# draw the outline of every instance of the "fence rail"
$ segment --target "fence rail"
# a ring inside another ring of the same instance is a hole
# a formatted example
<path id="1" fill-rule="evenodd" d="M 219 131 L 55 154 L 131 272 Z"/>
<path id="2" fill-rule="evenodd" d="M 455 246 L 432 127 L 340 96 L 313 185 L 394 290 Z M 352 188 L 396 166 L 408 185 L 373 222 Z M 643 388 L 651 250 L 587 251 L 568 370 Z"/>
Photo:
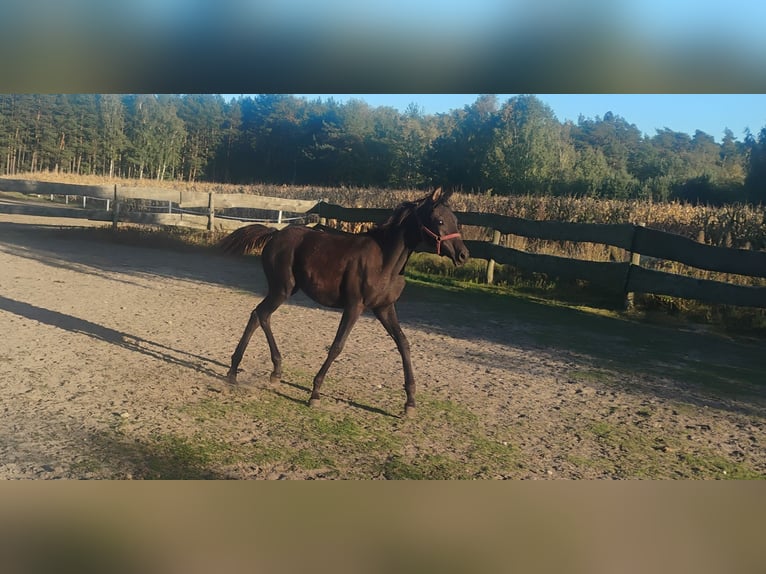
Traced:
<path id="1" fill-rule="evenodd" d="M 465 241 L 473 257 L 487 260 L 488 281 L 491 282 L 495 262 L 566 279 L 584 279 L 595 285 L 622 290 L 627 295 L 633 293 L 651 293 L 725 304 L 766 308 L 766 287 L 741 285 L 692 277 L 650 269 L 640 265 L 640 256 L 670 260 L 704 270 L 766 278 L 766 252 L 709 246 L 675 234 L 631 224 L 591 224 L 528 220 L 496 214 L 464 212 L 456 214 L 462 225 L 482 227 L 493 231 L 493 241 Z M 276 216 L 267 222 L 278 227 L 286 225 L 284 212 L 317 216 L 321 222 L 331 219 L 354 223 L 383 221 L 391 210 L 374 208 L 348 208 L 319 201 L 282 199 L 242 194 L 219 194 L 211 192 L 177 191 L 160 188 L 64 184 L 0 178 L 0 190 L 44 196 L 66 196 L 98 199 L 107 203 L 106 209 L 81 209 L 46 206 L 23 206 L 26 212 L 40 215 L 75 216 L 110 222 L 115 226 L 120 222 L 191 226 L 201 228 L 231 230 L 253 221 L 245 218 L 224 216 L 219 210 L 231 208 L 247 208 L 273 211 Z M 628 262 L 596 262 L 527 252 L 499 245 L 500 233 L 546 240 L 601 243 L 624 249 L 630 254 Z M 161 213 L 125 211 L 120 207 L 127 199 L 143 199 L 168 203 L 168 211 Z M 202 209 L 202 212 L 189 212 L 188 209 Z M 0 206 L 0 211 L 8 211 L 7 206 Z"/>
<path id="2" fill-rule="evenodd" d="M 709 246 L 675 234 L 631 224 L 593 224 L 529 220 L 501 215 L 472 212 L 457 212 L 457 217 L 462 225 L 483 227 L 494 231 L 492 241 L 465 241 L 473 257 L 487 260 L 487 279 L 491 283 L 495 262 L 566 279 L 582 279 L 599 286 L 622 290 L 626 296 L 626 304 L 632 303 L 632 293 L 647 293 L 699 300 L 710 303 L 766 308 L 766 287 L 740 285 L 649 269 L 640 265 L 640 255 L 677 262 L 703 270 L 766 278 L 766 252 Z M 596 262 L 543 254 L 531 253 L 499 245 L 499 233 L 546 240 L 599 243 L 619 247 L 630 253 L 628 262 Z M 391 212 L 383 209 L 351 209 L 321 202 L 311 210 L 322 218 L 356 222 L 380 221 Z"/>
<path id="3" fill-rule="evenodd" d="M 63 196 L 68 206 L 70 198 L 82 198 L 82 207 L 87 208 L 86 199 L 99 200 L 99 209 L 87 209 L 77 210 L 67 207 L 45 205 L 2 206 L 0 211 L 35 214 L 45 216 L 61 216 L 85 218 L 98 221 L 112 222 L 115 227 L 119 222 L 193 227 L 197 228 L 231 230 L 254 221 L 260 221 L 279 227 L 286 226 L 292 218 L 285 217 L 285 213 L 306 214 L 318 201 L 275 198 L 240 194 L 170 190 L 165 188 L 109 185 L 84 185 L 44 182 L 18 179 L 0 178 L 0 190 L 44 197 Z M 259 219 L 224 215 L 219 211 L 231 208 L 254 209 L 272 212 L 273 217 Z M 124 207 L 127 200 L 148 200 L 166 205 L 151 211 L 127 211 Z"/>

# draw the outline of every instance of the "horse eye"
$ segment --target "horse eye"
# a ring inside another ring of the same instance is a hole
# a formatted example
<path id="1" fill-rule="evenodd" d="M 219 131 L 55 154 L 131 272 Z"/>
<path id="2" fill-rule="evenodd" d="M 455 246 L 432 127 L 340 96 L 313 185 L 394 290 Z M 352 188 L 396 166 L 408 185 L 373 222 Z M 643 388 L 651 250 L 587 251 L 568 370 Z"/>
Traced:
<path id="1" fill-rule="evenodd" d="M 443 223 L 444 223 L 442 219 L 439 219 L 438 221 L 438 225 L 443 225 Z"/>

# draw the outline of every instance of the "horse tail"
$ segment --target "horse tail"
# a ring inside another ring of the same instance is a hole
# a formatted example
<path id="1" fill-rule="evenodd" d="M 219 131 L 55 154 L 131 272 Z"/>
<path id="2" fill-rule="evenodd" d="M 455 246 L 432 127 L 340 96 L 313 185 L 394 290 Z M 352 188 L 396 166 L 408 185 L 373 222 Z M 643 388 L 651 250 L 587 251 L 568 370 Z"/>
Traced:
<path id="1" fill-rule="evenodd" d="M 260 252 L 265 246 L 274 236 L 278 229 L 258 224 L 252 224 L 239 228 L 219 241 L 218 246 L 225 254 L 238 255 Z"/>

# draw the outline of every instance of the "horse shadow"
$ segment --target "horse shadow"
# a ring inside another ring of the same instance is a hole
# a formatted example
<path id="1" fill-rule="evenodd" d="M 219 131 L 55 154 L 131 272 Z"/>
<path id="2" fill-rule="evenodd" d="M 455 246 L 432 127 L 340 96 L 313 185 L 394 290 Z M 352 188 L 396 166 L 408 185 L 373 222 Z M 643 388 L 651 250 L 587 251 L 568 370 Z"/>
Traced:
<path id="1" fill-rule="evenodd" d="M 383 416 L 390 418 L 399 419 L 404 417 L 389 412 L 383 409 L 361 403 L 350 399 L 338 397 L 332 394 L 323 393 L 323 400 L 328 402 L 332 401 L 346 405 L 352 408 Z M 301 406 L 308 406 L 308 399 L 301 399 L 281 391 L 273 385 L 269 385 L 266 390 L 279 397 Z M 312 390 L 310 386 L 297 383 L 282 379 L 279 383 L 304 392 L 307 398 Z"/>
<path id="2" fill-rule="evenodd" d="M 137 352 L 155 359 L 203 373 L 219 380 L 225 381 L 226 377 L 216 370 L 205 365 L 205 363 L 218 367 L 227 368 L 225 364 L 209 358 L 173 348 L 151 340 L 126 333 L 77 317 L 12 299 L 0 295 L 0 310 L 74 333 L 82 334 L 97 340 L 109 343 L 133 352 Z"/>

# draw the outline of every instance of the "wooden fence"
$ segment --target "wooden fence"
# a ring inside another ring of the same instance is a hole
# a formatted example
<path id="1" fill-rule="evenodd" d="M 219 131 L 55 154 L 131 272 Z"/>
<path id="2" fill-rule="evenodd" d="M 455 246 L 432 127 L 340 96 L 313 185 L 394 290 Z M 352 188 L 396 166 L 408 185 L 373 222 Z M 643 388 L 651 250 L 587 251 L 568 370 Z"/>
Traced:
<path id="1" fill-rule="evenodd" d="M 709 246 L 675 234 L 631 224 L 592 224 L 529 220 L 494 214 L 471 212 L 458 212 L 457 217 L 463 226 L 476 226 L 493 230 L 493 241 L 465 241 L 473 257 L 487 260 L 488 281 L 490 282 L 494 263 L 509 264 L 526 270 L 566 279 L 583 279 L 592 284 L 616 290 L 621 288 L 629 302 L 631 293 L 652 293 L 699 300 L 704 302 L 766 308 L 766 287 L 746 286 L 692 277 L 645 268 L 640 265 L 640 255 L 677 262 L 704 270 L 766 278 L 766 252 Z M 531 253 L 499 245 L 500 234 L 509 234 L 544 240 L 598 243 L 616 246 L 630 252 L 630 260 L 623 262 L 606 262 L 588 261 L 550 255 Z M 320 202 L 312 211 L 324 218 L 355 222 L 382 221 L 391 211 L 383 209 L 351 209 Z"/>
<path id="2" fill-rule="evenodd" d="M 709 246 L 678 235 L 631 224 L 588 224 L 530 220 L 494 214 L 464 212 L 456 214 L 461 224 L 492 230 L 492 241 L 465 241 L 473 257 L 487 260 L 487 279 L 491 282 L 495 262 L 566 279 L 583 279 L 592 284 L 615 290 L 622 289 L 626 295 L 633 293 L 652 293 L 716 303 L 766 308 L 766 287 L 740 285 L 692 277 L 650 269 L 640 265 L 640 256 L 669 260 L 704 270 L 766 278 L 766 252 Z M 228 194 L 176 191 L 159 188 L 114 186 L 71 185 L 0 178 L 0 190 L 45 196 L 70 196 L 75 204 L 85 207 L 88 199 L 102 202 L 101 209 L 78 209 L 44 206 L 38 208 L 37 215 L 72 215 L 110 222 L 132 222 L 166 225 L 182 225 L 212 229 L 235 229 L 252 220 L 225 217 L 215 212 L 228 208 L 250 208 L 274 212 L 270 224 L 278 226 L 287 225 L 283 213 L 313 215 L 323 221 L 331 219 L 348 222 L 380 222 L 390 214 L 390 209 L 364 209 L 348 208 L 323 202 L 263 197 L 244 194 Z M 600 243 L 622 248 L 630 254 L 630 260 L 622 262 L 595 262 L 527 252 L 499 245 L 501 233 L 545 240 Z M 121 210 L 121 206 L 129 199 L 147 199 L 157 203 L 167 202 L 168 211 L 163 214 Z M 204 213 L 186 211 L 196 208 Z"/>
<path id="3" fill-rule="evenodd" d="M 246 194 L 228 194 L 209 192 L 181 191 L 162 188 L 121 186 L 115 185 L 76 185 L 0 178 L 0 191 L 8 191 L 43 197 L 64 197 L 66 207 L 49 205 L 18 206 L 13 211 L 49 216 L 77 217 L 100 221 L 111 221 L 114 226 L 120 222 L 195 227 L 195 228 L 233 230 L 251 221 L 262 221 L 278 227 L 286 226 L 290 222 L 283 214 L 305 214 L 316 205 L 317 201 L 264 197 Z M 222 216 L 219 212 L 229 208 L 255 209 L 272 212 L 273 217 L 258 220 L 241 217 Z M 128 211 L 124 208 L 130 200 L 148 200 L 155 204 L 153 211 L 135 210 Z M 69 206 L 83 207 L 75 210 Z M 89 202 L 92 208 L 87 209 Z"/>

